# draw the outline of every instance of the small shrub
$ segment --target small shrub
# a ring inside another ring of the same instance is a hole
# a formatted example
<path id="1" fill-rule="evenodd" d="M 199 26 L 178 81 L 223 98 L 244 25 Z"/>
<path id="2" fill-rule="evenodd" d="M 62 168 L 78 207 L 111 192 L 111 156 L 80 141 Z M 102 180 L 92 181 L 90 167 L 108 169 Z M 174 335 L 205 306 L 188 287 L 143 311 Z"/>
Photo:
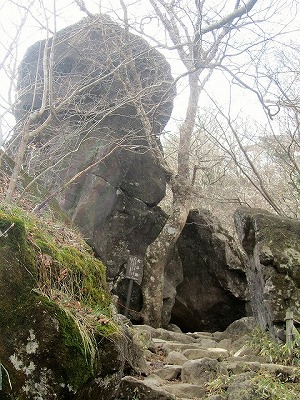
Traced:
<path id="1" fill-rule="evenodd" d="M 283 344 L 275 341 L 266 333 L 268 332 L 263 332 L 260 328 L 256 328 L 253 332 L 249 341 L 248 342 L 249 346 L 259 355 L 267 358 L 270 362 L 275 363 L 279 363 L 285 365 L 291 365 L 300 366 L 300 341 L 299 336 L 295 335 L 295 340 L 292 342 Z"/>
<path id="2" fill-rule="evenodd" d="M 300 397 L 300 383 L 285 382 L 287 381 L 282 382 L 278 376 L 273 375 L 266 373 L 260 373 L 253 379 L 257 387 L 256 392 L 258 396 L 258 399 L 265 400 L 298 400 Z"/>

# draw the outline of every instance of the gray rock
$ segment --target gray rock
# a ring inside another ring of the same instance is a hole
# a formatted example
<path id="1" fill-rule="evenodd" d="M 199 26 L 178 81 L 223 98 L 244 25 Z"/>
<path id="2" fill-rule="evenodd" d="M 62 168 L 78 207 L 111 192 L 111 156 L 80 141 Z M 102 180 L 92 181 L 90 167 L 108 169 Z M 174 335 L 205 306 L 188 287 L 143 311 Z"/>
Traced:
<path id="1" fill-rule="evenodd" d="M 152 337 L 158 337 L 162 339 L 175 342 L 176 341 L 181 342 L 179 343 L 183 344 L 197 343 L 197 340 L 191 336 L 183 333 L 177 332 L 173 332 L 165 329 L 159 328 L 158 329 L 153 332 L 155 333 L 152 333 Z"/>
<path id="2" fill-rule="evenodd" d="M 187 335 L 188 335 L 196 339 L 197 339 L 197 341 L 204 339 L 210 338 L 210 339 L 214 338 L 214 333 L 206 332 L 188 332 Z"/>
<path id="3" fill-rule="evenodd" d="M 242 318 L 237 320 L 230 324 L 223 333 L 222 332 L 219 336 L 219 340 L 228 339 L 230 336 L 232 340 L 233 338 L 238 339 L 241 341 L 247 340 L 247 335 L 251 334 L 253 330 L 257 327 L 257 323 L 253 317 L 244 317 Z"/>
<path id="4" fill-rule="evenodd" d="M 186 350 L 191 349 L 195 349 L 195 350 L 199 349 L 199 345 L 195 343 L 187 344 L 176 342 L 171 342 L 165 341 L 167 342 L 161 343 L 161 349 L 167 354 L 171 352 L 172 351 L 176 351 L 183 352 Z"/>
<path id="5" fill-rule="evenodd" d="M 171 351 L 167 356 L 165 360 L 167 362 L 165 363 L 176 365 L 183 365 L 188 359 L 180 352 L 175 351 Z"/>
<path id="6" fill-rule="evenodd" d="M 295 373 L 297 376 L 298 372 L 297 367 L 283 365 L 270 363 L 261 363 L 261 369 L 268 371 L 268 372 L 276 374 L 276 375 L 282 373 L 282 375 L 295 376 Z"/>
<path id="7" fill-rule="evenodd" d="M 223 363 L 230 374 L 240 374 L 249 371 L 254 371 L 256 372 L 260 370 L 261 366 L 262 365 L 258 362 L 235 361 L 234 361 L 232 361 L 227 363 Z"/>
<path id="8" fill-rule="evenodd" d="M 285 318 L 287 307 L 298 311 L 300 304 L 300 221 L 281 217 L 273 215 L 263 210 L 255 209 L 239 208 L 235 214 L 235 221 L 239 237 L 248 258 L 246 271 L 251 299 L 253 314 L 258 323 L 263 329 L 268 328 L 275 337 L 274 323 L 283 325 Z"/>
<path id="9" fill-rule="evenodd" d="M 203 338 L 202 340 L 201 338 L 200 344 L 201 342 L 201 347 L 206 348 L 210 348 L 217 347 L 217 342 L 214 340 L 210 338 Z"/>
<path id="10" fill-rule="evenodd" d="M 255 374 L 252 372 L 248 372 L 234 376 L 227 390 L 228 400 L 257 400 L 256 385 L 251 379 Z"/>
<path id="11" fill-rule="evenodd" d="M 182 382 L 194 384 L 201 385 L 207 382 L 216 378 L 218 374 L 220 369 L 218 361 L 210 358 L 203 358 L 196 360 L 190 360 L 183 364 L 181 376 Z"/>
<path id="12" fill-rule="evenodd" d="M 197 348 L 199 349 L 188 349 L 183 351 L 183 355 L 187 357 L 189 360 L 196 359 L 205 358 L 205 357 L 214 359 L 218 360 L 222 360 L 227 357 L 229 353 L 226 349 L 219 348 L 215 348 L 201 349 Z"/>
<path id="13" fill-rule="evenodd" d="M 203 387 L 203 386 L 184 383 L 180 383 L 182 384 L 170 385 L 172 384 L 166 385 L 165 384 L 165 389 L 176 396 L 176 398 L 187 398 L 191 399 L 195 398 L 196 399 L 205 397 L 205 391 Z"/>
<path id="14" fill-rule="evenodd" d="M 181 365 L 165 365 L 163 368 L 157 369 L 152 372 L 161 378 L 161 379 L 166 380 L 176 380 L 180 377 L 181 373 Z"/>
<path id="15" fill-rule="evenodd" d="M 237 351 L 232 355 L 235 357 L 242 357 L 246 355 L 253 355 L 253 350 L 249 345 L 245 345 L 243 346 Z"/>
<path id="16" fill-rule="evenodd" d="M 147 354 L 145 353 L 146 349 L 151 348 L 151 338 L 148 337 L 145 332 L 143 334 L 135 333 L 134 335 L 134 331 L 131 327 L 126 329 L 127 344 L 126 349 L 125 359 L 126 359 L 124 370 L 125 374 L 149 375 L 149 366 L 147 362 Z"/>
<path id="17" fill-rule="evenodd" d="M 141 400 L 175 400 L 175 396 L 167 391 L 162 387 L 160 387 L 161 383 L 159 380 L 152 379 L 150 380 L 140 380 L 131 376 L 127 376 L 122 379 L 121 386 L 119 396 L 122 400 L 131 400 L 135 397 Z"/>
<path id="18" fill-rule="evenodd" d="M 87 313 L 87 304 L 91 304 L 95 307 L 111 307 L 104 277 L 104 268 L 86 252 L 84 244 L 81 251 L 65 245 L 64 252 L 59 253 L 59 247 L 55 248 L 52 240 L 48 243 L 49 232 L 44 233 L 41 227 L 32 228 L 38 230 L 38 239 L 32 231 L 28 241 L 24 222 L 19 218 L 6 215 L 1 209 L 0 224 L 2 230 L 7 230 L 7 234 L 1 236 L 0 267 L 0 323 L 1 363 L 8 371 L 13 390 L 12 395 L 6 374 L 3 374 L 3 386 L 1 390 L 1 399 L 33 400 L 38 399 L 49 400 L 58 399 L 79 400 L 87 397 L 91 400 L 109 400 L 115 398 L 124 368 L 127 341 L 126 334 L 120 325 L 118 334 L 114 334 L 112 326 L 107 322 L 107 330 L 112 329 L 108 338 L 96 331 L 89 331 L 89 335 L 93 332 L 95 340 L 89 352 L 87 334 L 81 321 L 83 313 Z M 48 277 L 41 276 L 41 271 L 51 270 L 51 285 L 56 284 L 56 299 L 42 295 L 38 287 L 49 293 Z M 71 282 L 65 278 L 62 293 L 56 279 L 60 272 L 67 270 L 71 277 Z M 74 298 L 65 302 L 63 307 L 59 300 L 59 296 L 65 299 L 66 291 L 70 292 L 74 290 Z M 92 323 L 100 327 L 99 316 L 90 314 L 89 318 L 95 317 Z M 79 283 L 85 273 L 89 278 L 89 285 Z M 65 256 L 67 251 L 68 257 L 61 266 L 59 257 Z M 80 262 L 80 273 L 74 265 L 75 261 Z M 69 307 L 71 302 L 76 303 L 76 310 Z M 76 279 L 79 287 L 73 287 Z M 92 357 L 93 349 L 96 357 Z M 80 310 L 81 315 L 75 313 Z"/>
<path id="19" fill-rule="evenodd" d="M 232 340 L 230 339 L 223 339 L 219 341 L 218 346 L 219 347 L 226 349 L 227 349 L 229 352 L 232 347 Z"/>

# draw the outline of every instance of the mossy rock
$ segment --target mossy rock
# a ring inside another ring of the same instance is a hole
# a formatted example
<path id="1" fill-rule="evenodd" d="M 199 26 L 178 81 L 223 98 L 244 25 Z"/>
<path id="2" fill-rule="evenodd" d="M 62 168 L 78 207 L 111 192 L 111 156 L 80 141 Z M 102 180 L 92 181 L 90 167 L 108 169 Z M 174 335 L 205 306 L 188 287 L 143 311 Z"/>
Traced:
<path id="1" fill-rule="evenodd" d="M 300 220 L 273 215 L 266 211 L 259 209 L 252 209 L 241 207 L 235 212 L 235 219 L 238 235 L 248 258 L 246 273 L 251 299 L 251 304 L 255 318 L 262 328 L 268 328 L 272 333 L 274 324 L 281 326 L 285 325 L 285 318 L 287 309 L 292 309 L 295 313 L 297 318 L 299 318 L 300 301 Z"/>
<path id="2" fill-rule="evenodd" d="M 20 400 L 81 399 L 83 394 L 88 394 L 87 398 L 100 400 L 114 398 L 123 369 L 124 361 L 123 339 L 111 316 L 111 299 L 105 283 L 105 268 L 84 243 L 79 241 L 73 245 L 61 239 L 62 232 L 56 238 L 52 235 L 54 226 L 47 225 L 18 209 L 5 206 L 0 207 L 0 362 L 9 374 L 3 373 L 3 387 L 0 393 L 0 399 L 7 400 L 13 398 Z"/>

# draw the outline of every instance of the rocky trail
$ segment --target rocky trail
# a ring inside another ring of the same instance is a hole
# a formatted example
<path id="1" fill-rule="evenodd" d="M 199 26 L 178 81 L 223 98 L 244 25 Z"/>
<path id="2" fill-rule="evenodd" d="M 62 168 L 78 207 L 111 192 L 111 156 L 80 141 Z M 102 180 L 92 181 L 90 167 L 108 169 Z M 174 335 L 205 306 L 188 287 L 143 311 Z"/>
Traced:
<path id="1" fill-rule="evenodd" d="M 165 400 L 178 399 L 241 400 L 268 399 L 273 397 L 264 397 L 258 393 L 259 382 L 258 377 L 265 375 L 277 377 L 284 377 L 285 381 L 292 381 L 297 373 L 296 367 L 274 364 L 265 357 L 258 356 L 248 345 L 249 335 L 253 330 L 255 321 L 251 318 L 243 318 L 231 324 L 224 332 L 209 333 L 205 332 L 186 333 L 174 332 L 162 329 L 155 329 L 148 326 L 134 326 L 135 339 L 144 349 L 145 362 L 138 375 L 126 376 L 122 379 L 121 392 L 118 400 Z M 290 399 L 299 399 L 291 394 Z M 143 365 L 141 360 L 139 366 Z"/>

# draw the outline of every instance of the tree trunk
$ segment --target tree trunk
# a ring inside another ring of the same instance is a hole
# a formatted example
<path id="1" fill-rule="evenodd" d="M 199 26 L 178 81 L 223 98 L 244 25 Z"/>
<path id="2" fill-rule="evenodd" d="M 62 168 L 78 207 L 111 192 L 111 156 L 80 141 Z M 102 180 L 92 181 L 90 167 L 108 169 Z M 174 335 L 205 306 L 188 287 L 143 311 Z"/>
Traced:
<path id="1" fill-rule="evenodd" d="M 10 176 L 9 186 L 6 193 L 6 201 L 10 203 L 11 202 L 12 202 L 13 197 L 17 184 L 18 179 L 21 171 L 24 158 L 28 143 L 29 139 L 29 133 L 28 129 L 27 124 L 26 124 L 17 153 L 15 159 L 15 163 L 13 171 L 11 177 Z"/>
<path id="2" fill-rule="evenodd" d="M 157 328 L 161 326 L 162 318 L 164 283 L 164 271 L 177 240 L 185 224 L 190 208 L 190 198 L 189 193 L 185 193 L 183 198 L 179 192 L 173 191 L 174 198 L 172 212 L 162 230 L 154 242 L 148 248 L 146 254 L 144 266 L 143 287 L 142 285 L 143 297 L 143 307 L 142 314 L 144 323 Z"/>
<path id="3" fill-rule="evenodd" d="M 142 288 L 143 294 L 143 307 L 142 312 L 144 323 L 156 327 L 160 327 L 162 322 L 163 297 L 164 285 L 164 271 L 179 236 L 186 222 L 187 217 L 190 210 L 191 198 L 190 157 L 190 149 L 192 134 L 194 129 L 200 92 L 199 91 L 198 82 L 200 71 L 198 71 L 189 75 L 189 81 L 190 91 L 188 105 L 185 119 L 180 129 L 180 141 L 178 155 L 178 174 L 172 177 L 170 182 L 173 196 L 172 210 L 166 224 L 154 242 L 147 249 L 144 266 L 144 272 Z"/>

